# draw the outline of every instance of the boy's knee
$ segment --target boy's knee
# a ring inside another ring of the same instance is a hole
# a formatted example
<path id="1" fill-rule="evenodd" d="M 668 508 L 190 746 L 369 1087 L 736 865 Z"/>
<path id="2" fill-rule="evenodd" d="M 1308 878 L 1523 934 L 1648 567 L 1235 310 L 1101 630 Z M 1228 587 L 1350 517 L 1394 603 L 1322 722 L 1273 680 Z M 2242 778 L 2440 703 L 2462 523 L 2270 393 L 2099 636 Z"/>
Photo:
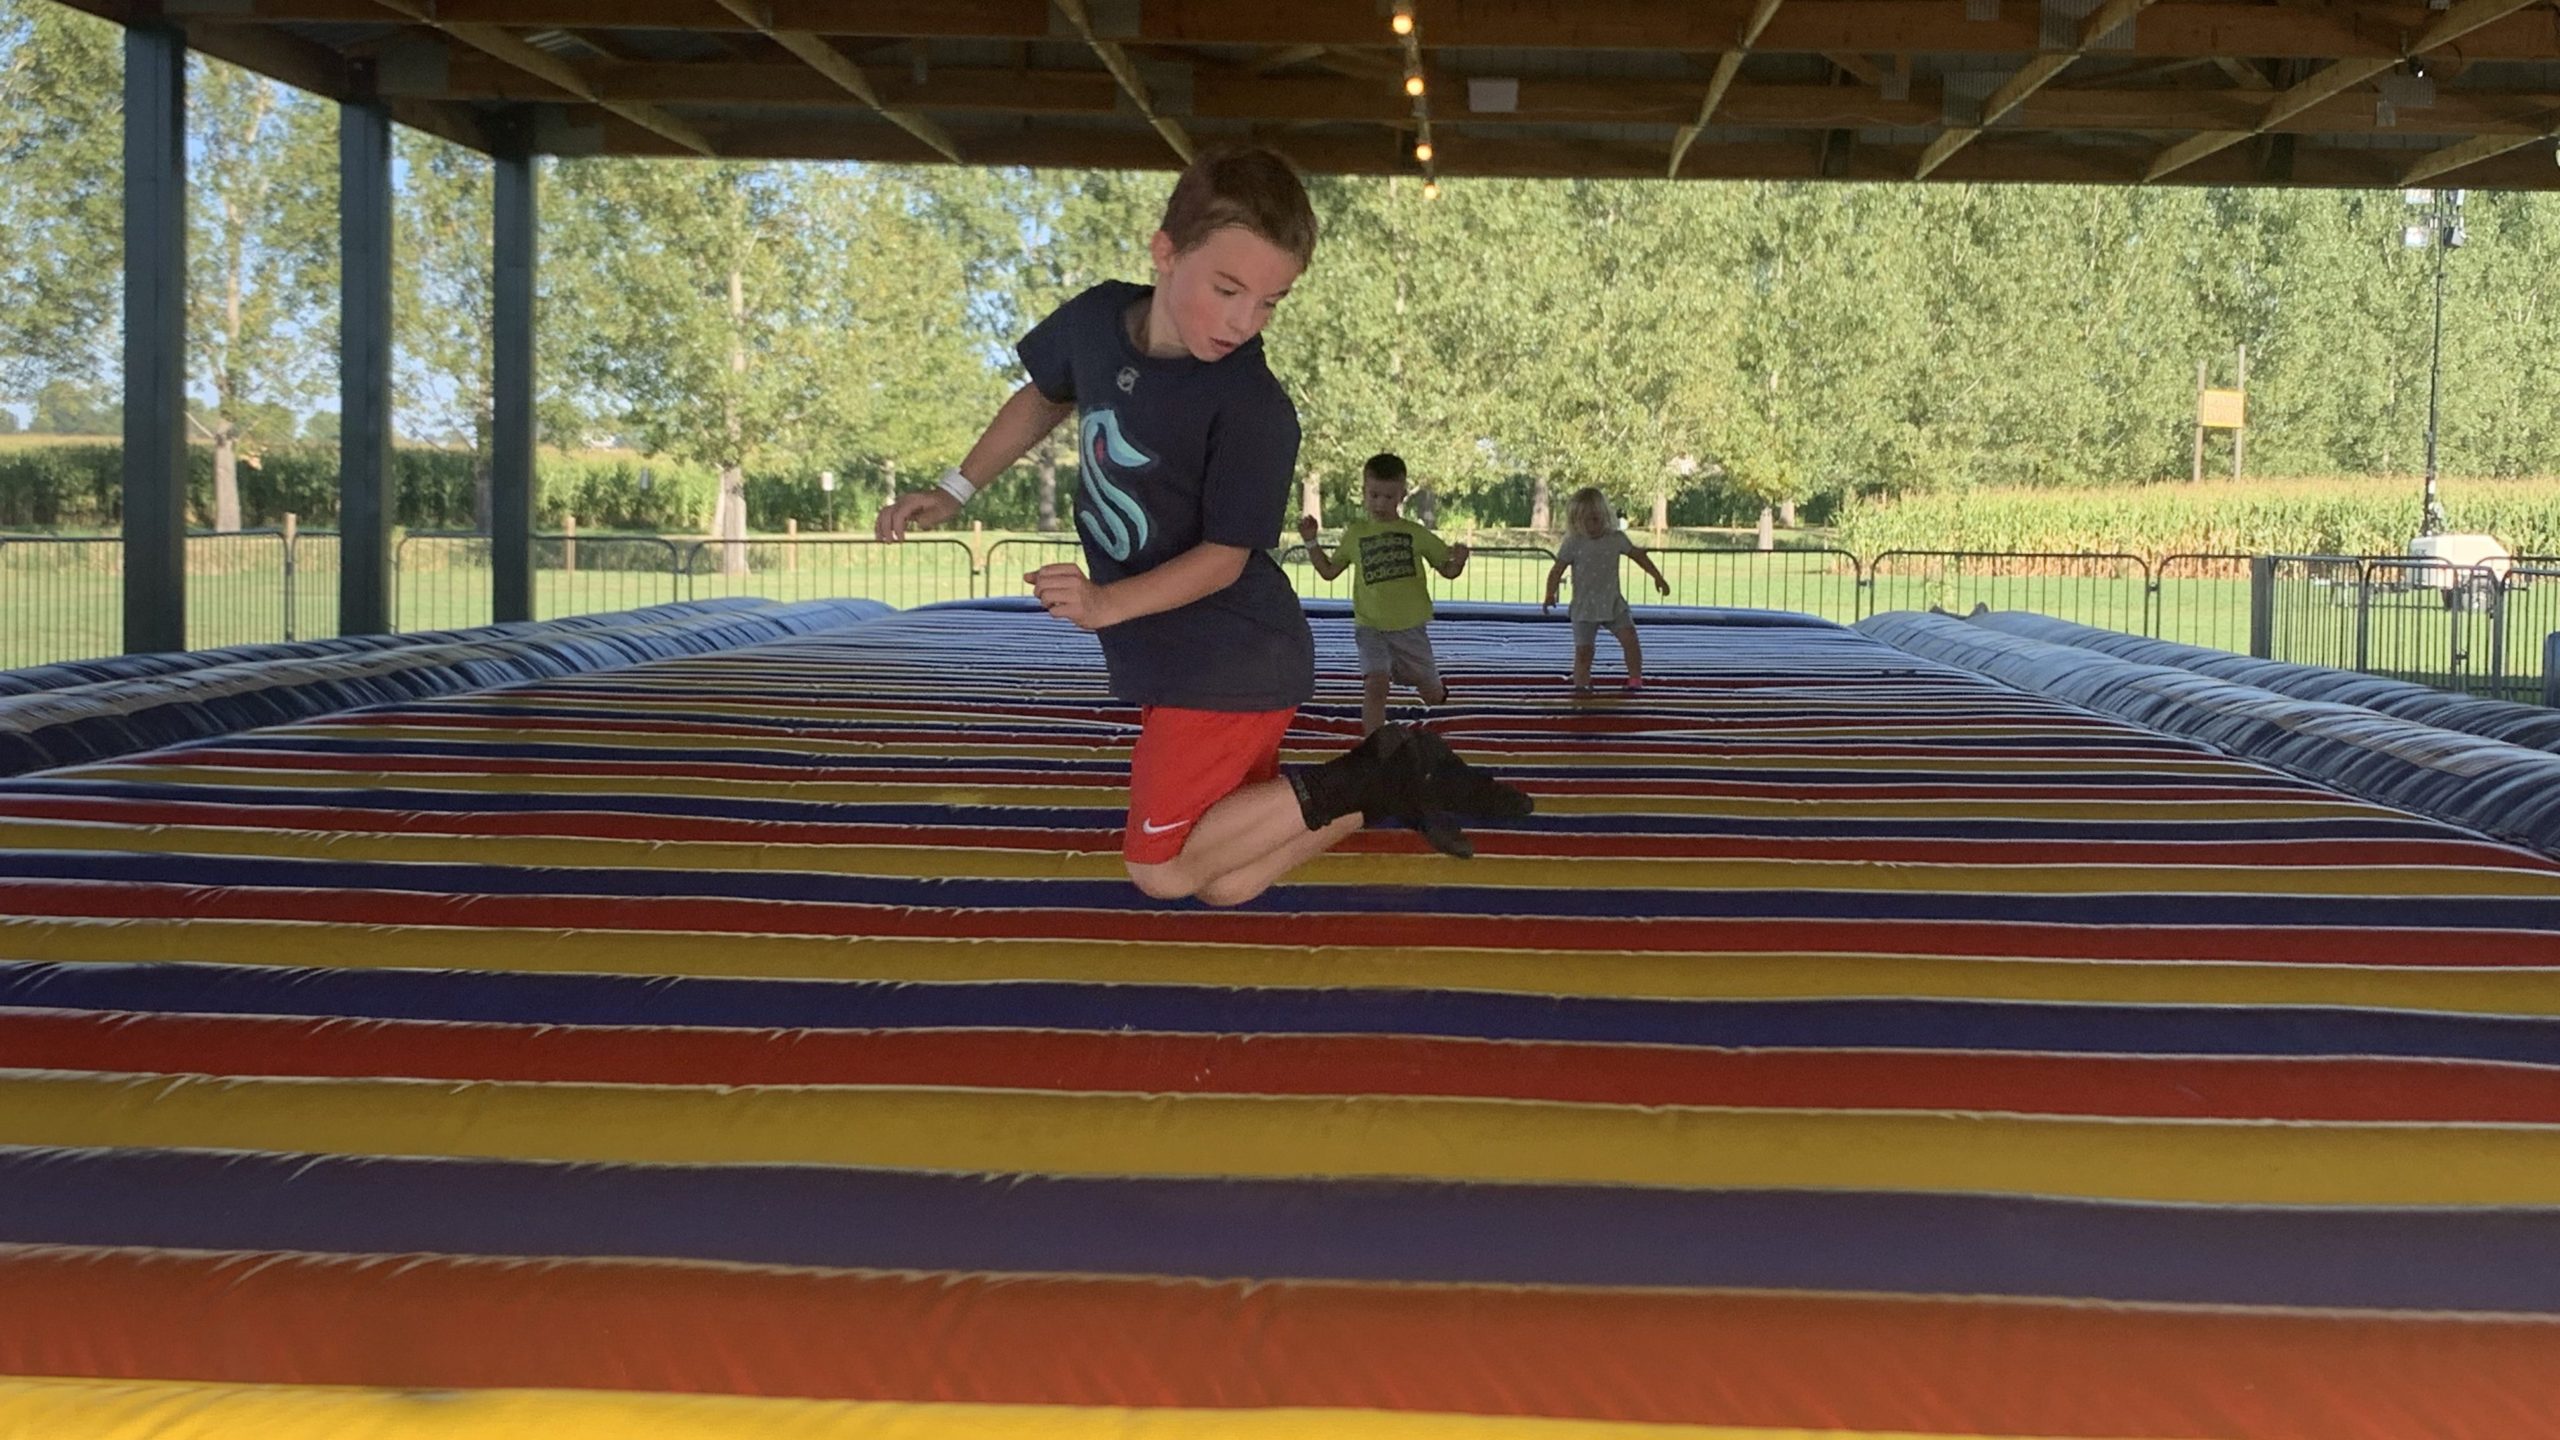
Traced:
<path id="1" fill-rule="evenodd" d="M 1183 870 L 1178 861 L 1148 865 L 1130 860 L 1125 864 L 1129 877 L 1138 889 L 1154 900 L 1176 900 L 1191 897 L 1198 888 Z"/>
<path id="2" fill-rule="evenodd" d="M 1256 898 L 1268 888 L 1268 883 L 1243 880 L 1232 877 L 1223 877 L 1197 889 L 1195 898 L 1205 905 L 1222 908 L 1242 905 Z"/>
<path id="3" fill-rule="evenodd" d="M 1418 688 L 1419 695 L 1427 704 L 1436 705 L 1444 703 L 1447 698 L 1447 689 L 1445 683 L 1436 679 Z"/>

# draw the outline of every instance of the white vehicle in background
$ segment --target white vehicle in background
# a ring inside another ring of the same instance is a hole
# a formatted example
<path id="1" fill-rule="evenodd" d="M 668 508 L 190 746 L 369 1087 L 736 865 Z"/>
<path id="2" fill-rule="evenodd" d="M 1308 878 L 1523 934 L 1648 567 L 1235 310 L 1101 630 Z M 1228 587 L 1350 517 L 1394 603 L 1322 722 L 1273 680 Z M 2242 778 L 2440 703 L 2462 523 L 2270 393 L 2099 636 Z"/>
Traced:
<path id="1" fill-rule="evenodd" d="M 2411 541 L 2407 550 L 2411 559 L 2404 578 L 2409 587 L 2439 590 L 2447 608 L 2491 608 L 2506 583 L 2513 563 L 2510 553 L 2495 537 L 2479 534 L 2448 534 L 2420 535 Z"/>

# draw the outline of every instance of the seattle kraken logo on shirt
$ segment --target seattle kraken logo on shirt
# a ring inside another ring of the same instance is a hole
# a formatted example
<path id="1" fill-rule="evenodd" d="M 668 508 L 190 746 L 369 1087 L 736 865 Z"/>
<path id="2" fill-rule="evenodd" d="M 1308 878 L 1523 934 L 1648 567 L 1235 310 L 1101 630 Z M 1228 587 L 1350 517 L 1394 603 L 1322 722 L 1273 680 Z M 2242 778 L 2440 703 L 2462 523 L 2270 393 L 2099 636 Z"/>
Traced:
<path id="1" fill-rule="evenodd" d="M 1152 464 L 1154 459 L 1123 437 L 1116 414 L 1109 410 L 1086 411 L 1080 421 L 1080 489 L 1091 501 L 1078 507 L 1078 524 L 1096 545 L 1115 560 L 1125 562 L 1146 546 L 1152 534 L 1146 510 L 1114 479 Z"/>

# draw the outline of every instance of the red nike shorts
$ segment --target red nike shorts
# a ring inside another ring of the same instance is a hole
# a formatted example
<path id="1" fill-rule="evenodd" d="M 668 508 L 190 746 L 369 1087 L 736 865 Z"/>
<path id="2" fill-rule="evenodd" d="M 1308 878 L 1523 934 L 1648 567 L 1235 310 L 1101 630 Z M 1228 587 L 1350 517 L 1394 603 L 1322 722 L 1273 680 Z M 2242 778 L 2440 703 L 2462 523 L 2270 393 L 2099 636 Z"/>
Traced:
<path id="1" fill-rule="evenodd" d="M 1157 706 L 1141 710 L 1142 728 L 1132 754 L 1129 813 L 1124 838 L 1124 859 L 1137 864 L 1165 864 L 1180 855 L 1197 820 L 1215 804 L 1244 785 L 1277 778 L 1282 739 L 1296 711 L 1228 712 Z"/>

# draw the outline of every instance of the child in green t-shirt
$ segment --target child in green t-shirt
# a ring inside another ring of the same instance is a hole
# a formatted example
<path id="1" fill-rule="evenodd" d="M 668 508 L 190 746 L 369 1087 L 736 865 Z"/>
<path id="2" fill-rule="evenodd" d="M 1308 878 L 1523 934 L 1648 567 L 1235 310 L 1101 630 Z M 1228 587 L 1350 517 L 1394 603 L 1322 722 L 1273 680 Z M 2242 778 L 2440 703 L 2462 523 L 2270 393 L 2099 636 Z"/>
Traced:
<path id="1" fill-rule="evenodd" d="M 1331 553 L 1318 543 L 1318 521 L 1305 515 L 1298 524 L 1312 567 L 1328 581 L 1356 565 L 1353 595 L 1355 637 L 1364 672 L 1364 730 L 1374 732 L 1384 724 L 1388 694 L 1393 683 L 1410 684 L 1426 704 L 1443 704 L 1448 692 L 1438 673 L 1426 631 L 1433 604 L 1420 568 L 1424 562 L 1451 580 L 1461 574 L 1471 553 L 1466 545 L 1451 546 L 1400 512 L 1409 485 L 1406 463 L 1393 453 L 1372 456 L 1363 467 L 1364 514 L 1343 529 Z"/>

